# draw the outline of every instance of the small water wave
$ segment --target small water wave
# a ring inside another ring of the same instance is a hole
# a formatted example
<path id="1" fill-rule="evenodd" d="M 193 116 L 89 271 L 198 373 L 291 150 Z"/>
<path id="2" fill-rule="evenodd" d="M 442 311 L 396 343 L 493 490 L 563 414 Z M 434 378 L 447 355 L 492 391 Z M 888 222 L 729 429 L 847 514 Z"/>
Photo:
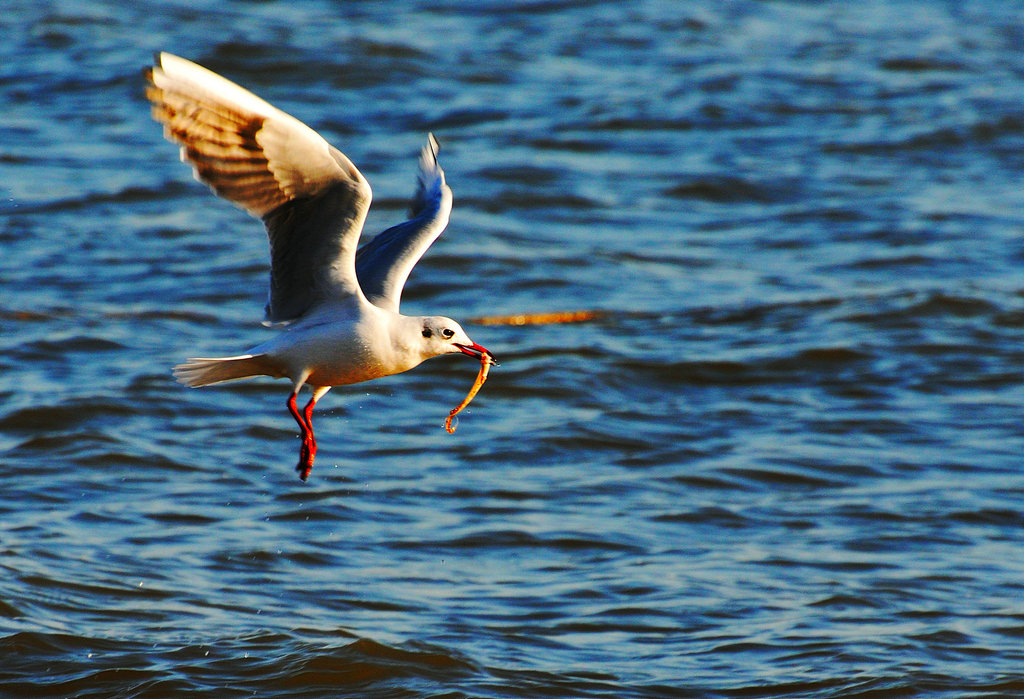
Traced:
<path id="1" fill-rule="evenodd" d="M 542 210 L 594 210 L 604 208 L 603 203 L 589 197 L 572 193 L 550 193 L 533 189 L 529 190 L 505 190 L 497 196 L 485 198 L 470 198 L 461 199 L 465 204 L 490 214 L 498 214 L 512 211 L 529 212 L 532 217 Z"/>
<path id="2" fill-rule="evenodd" d="M 126 348 L 124 344 L 98 335 L 88 334 L 74 334 L 68 333 L 56 337 L 54 332 L 48 337 L 24 343 L 17 346 L 14 351 L 15 355 L 27 361 L 40 360 L 53 357 L 65 357 L 69 354 L 74 352 L 93 354 L 122 351 Z"/>
<path id="3" fill-rule="evenodd" d="M 21 431 L 34 435 L 48 432 L 61 434 L 68 430 L 89 423 L 102 423 L 108 420 L 122 420 L 131 415 L 131 410 L 120 401 L 97 399 L 75 399 L 52 405 L 33 405 L 13 410 L 0 417 L 0 427 L 9 430 Z M 52 448 L 54 443 L 46 443 L 47 448 Z"/>
<path id="4" fill-rule="evenodd" d="M 50 309 L 45 311 L 24 309 L 15 309 L 7 308 L 5 309 L 0 309 L 0 320 L 6 320 L 18 322 L 36 322 L 51 321 L 60 318 L 65 318 L 73 314 L 73 310 L 69 308 L 57 309 Z"/>
<path id="5" fill-rule="evenodd" d="M 558 169 L 550 167 L 543 167 L 532 165 L 519 165 L 510 167 L 489 167 L 476 171 L 473 176 L 499 183 L 528 185 L 532 187 L 551 186 L 565 177 L 565 173 Z"/>
<path id="6" fill-rule="evenodd" d="M 608 142 L 575 138 L 538 137 L 529 141 L 529 145 L 540 150 L 551 151 L 563 151 L 580 154 L 608 152 L 612 147 Z"/>
<path id="7" fill-rule="evenodd" d="M 750 526 L 750 521 L 740 514 L 723 507 L 713 506 L 706 506 L 692 511 L 657 515 L 653 519 L 660 522 L 676 523 L 699 524 L 703 526 L 708 526 L 734 528 L 742 528 Z M 700 485 L 707 485 L 706 478 Z"/>
<path id="8" fill-rule="evenodd" d="M 1008 309 L 986 298 L 936 291 L 901 293 L 874 299 L 869 310 L 840 314 L 839 318 L 845 322 L 870 324 L 879 326 L 912 325 L 920 326 L 930 323 L 934 319 L 960 320 L 977 318 L 988 319 L 994 324 L 1007 317 L 1013 318 L 1016 311 Z"/>
<path id="9" fill-rule="evenodd" d="M 432 131 L 444 132 L 495 123 L 506 122 L 512 114 L 506 110 L 492 107 L 488 108 L 481 107 L 479 108 L 462 108 L 449 111 L 434 119 L 428 124 L 428 128 Z"/>
<path id="10" fill-rule="evenodd" d="M 802 380 L 831 381 L 842 371 L 858 372 L 861 367 L 866 373 L 875 357 L 869 353 L 857 349 L 838 347 L 803 349 L 790 356 L 762 357 L 748 361 L 688 360 L 660 363 L 639 363 L 629 360 L 615 362 L 618 369 L 627 375 L 644 377 L 644 383 L 680 386 L 762 386 L 780 383 L 791 383 Z"/>
<path id="11" fill-rule="evenodd" d="M 842 480 L 797 471 L 779 464 L 771 469 L 725 468 L 723 472 L 745 480 L 753 484 L 765 485 L 781 488 L 799 488 L 816 489 L 840 487 L 846 483 Z"/>
<path id="12" fill-rule="evenodd" d="M 103 312 L 102 317 L 114 321 L 140 321 L 171 320 L 197 326 L 208 326 L 213 325 L 220 321 L 220 317 L 212 314 L 199 312 L 192 309 L 180 309 L 145 308 L 137 309 L 110 310 Z"/>
<path id="13" fill-rule="evenodd" d="M 824 153 L 864 155 L 894 154 L 934 151 L 946 152 L 950 149 L 959 149 L 975 145 L 985 145 L 1000 139 L 1017 139 L 1024 125 L 1024 120 L 1019 115 L 1007 114 L 994 119 L 982 120 L 966 125 L 954 127 L 948 126 L 930 130 L 915 131 L 902 136 L 898 133 L 887 139 L 873 139 L 869 141 L 837 141 L 822 146 Z"/>
<path id="14" fill-rule="evenodd" d="M 127 686 L 136 696 L 163 696 L 184 693 L 194 696 L 227 696 L 255 691 L 268 696 L 306 696 L 362 693 L 366 696 L 384 696 L 395 687 L 415 688 L 419 683 L 439 684 L 458 683 L 480 672 L 480 668 L 454 651 L 425 643 L 412 642 L 401 645 L 389 645 L 360 637 L 341 645 L 314 644 L 281 634 L 263 633 L 154 651 L 152 644 L 105 640 L 62 633 L 22 632 L 0 639 L 0 651 L 7 660 L 3 674 L 28 677 L 31 669 L 25 662 L 47 662 L 47 672 L 30 680 L 4 682 L 6 691 L 49 692 L 62 695 L 118 694 Z M 170 677 L 164 670 L 169 664 L 179 669 Z M 235 678 L 225 682 L 228 673 Z"/>
<path id="15" fill-rule="evenodd" d="M 764 204 L 771 204 L 792 201 L 799 195 L 799 189 L 796 182 L 757 182 L 734 176 L 711 177 L 706 175 L 675 184 L 662 192 L 664 196 L 676 199 L 705 201 L 722 204 L 750 202 Z"/>
<path id="16" fill-rule="evenodd" d="M 493 530 L 471 533 L 457 538 L 444 541 L 408 541 L 394 542 L 396 547 L 402 549 L 449 550 L 468 549 L 505 550 L 547 548 L 554 550 L 574 552 L 599 551 L 628 552 L 639 552 L 638 548 L 633 544 L 595 537 L 567 536 L 551 536 L 539 537 L 528 532 L 516 530 Z"/>
<path id="17" fill-rule="evenodd" d="M 125 205 L 160 202 L 192 194 L 192 185 L 183 181 L 170 181 L 158 187 L 128 186 L 114 192 L 93 192 L 78 196 L 27 204 L 15 201 L 8 201 L 6 205 L 0 209 L 0 213 L 20 215 L 70 213 L 93 210 L 94 208 L 109 205 Z"/>
<path id="18" fill-rule="evenodd" d="M 959 72 L 967 70 L 967 66 L 961 62 L 950 59 L 926 56 L 907 56 L 905 57 L 895 57 L 883 59 L 878 65 L 884 70 L 911 73 L 928 72 Z"/>

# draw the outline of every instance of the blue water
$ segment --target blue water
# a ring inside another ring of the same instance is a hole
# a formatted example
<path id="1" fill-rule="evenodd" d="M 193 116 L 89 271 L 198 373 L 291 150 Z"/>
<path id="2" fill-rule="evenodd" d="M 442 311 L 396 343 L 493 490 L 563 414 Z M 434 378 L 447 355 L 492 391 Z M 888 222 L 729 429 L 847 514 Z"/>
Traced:
<path id="1" fill-rule="evenodd" d="M 415 2 L 223 2 L 201 11 L 188 2 L 13 2 L 0 13 L 0 509 L 0 694 L 11 696 L 545 697 L 1010 696 L 1024 694 L 1024 27 L 1020 2 Z M 437 358 L 404 375 L 332 391 L 317 407 L 318 463 L 308 484 L 297 480 L 298 430 L 285 408 L 288 384 L 265 379 L 191 391 L 174 383 L 169 368 L 186 356 L 232 354 L 265 340 L 266 240 L 259 223 L 197 185 L 149 115 L 141 73 L 157 49 L 182 54 L 232 78 L 316 128 L 355 162 L 375 188 L 368 237 L 402 219 L 414 187 L 416 153 L 431 130 L 456 201 L 450 227 L 411 275 L 402 310 L 454 316 L 502 361 L 450 436 L 441 423 L 471 385 L 477 366 L 464 358 Z M 485 324 L 487 315 L 599 310 L 592 322 L 520 326 Z"/>

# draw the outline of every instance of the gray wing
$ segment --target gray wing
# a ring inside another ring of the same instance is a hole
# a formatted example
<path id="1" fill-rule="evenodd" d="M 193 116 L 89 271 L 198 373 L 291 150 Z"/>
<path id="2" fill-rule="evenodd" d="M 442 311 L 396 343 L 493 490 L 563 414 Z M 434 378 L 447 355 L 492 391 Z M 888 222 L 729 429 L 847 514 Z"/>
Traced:
<path id="1" fill-rule="evenodd" d="M 410 220 L 386 230 L 358 250 L 355 263 L 358 280 L 364 294 L 372 304 L 398 313 L 402 290 L 413 267 L 447 225 L 452 207 L 452 193 L 445 181 L 445 175 L 437 160 L 438 144 L 431 133 L 421 153 L 418 186 L 411 205 Z"/>
<path id="2" fill-rule="evenodd" d="M 369 184 L 348 158 L 306 125 L 230 81 L 187 60 L 163 52 L 156 57 L 156 65 L 146 71 L 148 99 L 153 103 L 153 117 L 164 125 L 166 138 L 181 144 L 181 158 L 193 166 L 195 176 L 218 194 L 265 221 L 271 249 L 271 282 L 265 322 L 282 323 L 294 320 L 315 304 L 327 298 L 360 293 L 355 270 L 355 251 L 372 195 Z"/>

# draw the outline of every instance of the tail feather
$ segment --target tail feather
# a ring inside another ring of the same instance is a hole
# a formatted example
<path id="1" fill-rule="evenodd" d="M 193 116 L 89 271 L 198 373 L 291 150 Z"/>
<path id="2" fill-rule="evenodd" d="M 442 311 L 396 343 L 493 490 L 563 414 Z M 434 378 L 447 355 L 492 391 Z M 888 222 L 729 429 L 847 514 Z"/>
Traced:
<path id="1" fill-rule="evenodd" d="M 265 355 L 243 355 L 219 358 L 191 358 L 173 368 L 173 374 L 180 383 L 190 387 L 196 387 L 262 375 L 279 377 L 283 375 L 280 371 L 271 366 Z"/>

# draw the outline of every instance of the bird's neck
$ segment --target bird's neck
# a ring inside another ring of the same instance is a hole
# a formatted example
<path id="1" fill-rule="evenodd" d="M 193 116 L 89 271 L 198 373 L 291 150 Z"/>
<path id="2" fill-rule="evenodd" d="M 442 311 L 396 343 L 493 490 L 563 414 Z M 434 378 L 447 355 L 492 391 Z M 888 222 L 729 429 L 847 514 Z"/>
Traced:
<path id="1" fill-rule="evenodd" d="M 423 353 L 422 332 L 422 320 L 414 316 L 407 316 L 391 312 L 384 309 L 379 309 L 384 325 L 388 329 L 392 361 L 397 371 L 405 371 L 418 365 L 430 356 Z"/>

